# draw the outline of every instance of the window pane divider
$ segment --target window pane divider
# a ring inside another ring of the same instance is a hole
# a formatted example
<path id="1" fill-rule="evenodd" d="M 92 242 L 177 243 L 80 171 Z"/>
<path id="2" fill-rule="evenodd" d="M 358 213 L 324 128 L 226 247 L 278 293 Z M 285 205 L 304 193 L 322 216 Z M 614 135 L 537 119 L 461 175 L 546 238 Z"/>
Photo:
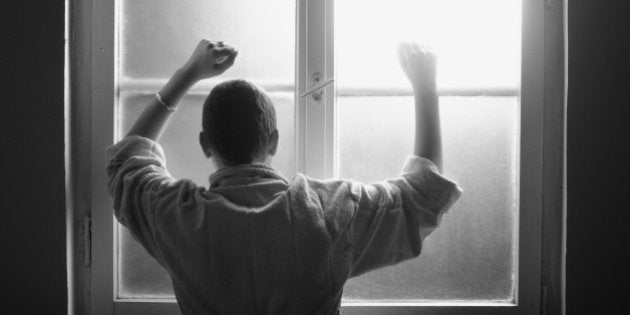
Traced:
<path id="1" fill-rule="evenodd" d="M 155 92 L 162 88 L 167 82 L 166 78 L 137 79 L 135 78 L 121 78 L 119 81 L 119 87 L 120 91 L 144 91 Z M 289 80 L 259 80 L 253 79 L 251 81 L 262 87 L 268 92 L 272 93 L 277 92 L 293 92 L 296 86 Z M 189 91 L 190 94 L 208 94 L 213 87 L 222 82 L 230 78 L 218 77 L 216 78 L 204 80 L 194 85 Z"/>
<path id="2" fill-rule="evenodd" d="M 411 87 L 391 84 L 387 85 L 369 84 L 354 84 L 350 85 L 336 85 L 336 96 L 342 97 L 353 96 L 412 96 L 413 92 Z M 438 95 L 443 96 L 518 96 L 519 92 L 519 88 L 515 86 L 508 86 L 490 85 L 480 86 L 450 86 L 438 87 Z M 124 92 L 131 91 L 140 91 L 153 92 L 157 91 L 166 84 L 167 79 L 149 79 L 121 78 L 119 81 L 119 89 Z M 254 78 L 253 82 L 259 85 L 267 91 L 271 93 L 280 92 L 289 92 L 294 93 L 296 85 L 288 80 L 255 80 Z M 202 81 L 193 86 L 189 93 L 194 95 L 207 94 L 214 86 L 227 79 L 217 78 Z"/>
<path id="3" fill-rule="evenodd" d="M 334 112 L 335 89 L 333 84 L 328 84 L 319 91 L 303 97 L 296 93 L 295 101 L 296 107 L 295 125 L 296 155 L 296 170 L 315 178 L 329 178 L 335 175 L 335 150 L 336 146 Z M 334 71 L 333 4 L 332 0 L 313 1 L 297 0 L 296 72 L 296 81 L 297 91 L 308 91 L 322 82 L 314 79 L 318 77 L 324 81 L 330 78 L 334 78 Z"/>
<path id="4" fill-rule="evenodd" d="M 414 96 L 412 87 L 391 85 L 389 86 L 367 85 L 338 85 L 337 88 L 336 93 L 338 97 L 359 96 Z M 518 96 L 519 92 L 518 87 L 512 86 L 455 86 L 451 87 L 438 87 L 438 95 L 442 96 Z"/>

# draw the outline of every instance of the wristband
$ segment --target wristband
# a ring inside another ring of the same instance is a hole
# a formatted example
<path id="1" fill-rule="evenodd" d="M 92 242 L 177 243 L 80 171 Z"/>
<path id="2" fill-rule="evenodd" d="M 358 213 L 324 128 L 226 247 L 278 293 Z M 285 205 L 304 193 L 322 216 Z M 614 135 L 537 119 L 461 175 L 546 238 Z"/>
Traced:
<path id="1" fill-rule="evenodd" d="M 173 112 L 177 109 L 173 106 L 169 105 L 165 103 L 161 96 L 159 92 L 155 94 L 157 99 L 159 103 L 165 107 L 169 112 Z"/>

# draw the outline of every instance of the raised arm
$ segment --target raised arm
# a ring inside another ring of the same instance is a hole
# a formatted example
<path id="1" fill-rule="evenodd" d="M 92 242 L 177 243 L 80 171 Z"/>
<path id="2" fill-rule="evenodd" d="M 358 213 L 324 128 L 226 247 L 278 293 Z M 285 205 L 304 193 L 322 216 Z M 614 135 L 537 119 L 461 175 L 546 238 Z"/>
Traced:
<path id="1" fill-rule="evenodd" d="M 129 131 L 127 136 L 138 135 L 158 141 L 172 113 L 181 99 L 194 84 L 201 80 L 213 77 L 219 75 L 232 66 L 238 53 L 235 48 L 220 42 L 211 42 L 207 40 L 201 40 L 196 47 L 188 61 L 180 68 L 175 73 L 161 90 L 141 114 Z"/>
<path id="2" fill-rule="evenodd" d="M 439 111 L 439 104 L 436 87 L 436 55 L 427 47 L 421 46 L 415 43 L 404 43 L 399 46 L 399 58 L 402 68 L 409 80 L 413 88 L 415 100 L 415 132 L 414 155 L 426 158 L 434 162 L 440 171 L 442 171 L 442 156 L 441 133 Z"/>

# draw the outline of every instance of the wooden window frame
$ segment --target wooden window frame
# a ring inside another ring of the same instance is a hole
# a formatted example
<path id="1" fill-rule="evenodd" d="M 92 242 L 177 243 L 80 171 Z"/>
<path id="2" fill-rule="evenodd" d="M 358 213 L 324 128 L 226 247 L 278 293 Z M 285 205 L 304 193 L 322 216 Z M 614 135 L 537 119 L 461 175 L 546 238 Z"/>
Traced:
<path id="1" fill-rule="evenodd" d="M 523 0 L 521 107 L 521 127 L 518 246 L 516 300 L 512 304 L 448 302 L 427 304 L 399 303 L 395 304 L 353 303 L 343 305 L 343 314 L 412 314 L 420 311 L 424 314 L 534 314 L 564 313 L 565 189 L 566 44 L 566 0 Z M 68 158 L 70 196 L 73 213 L 69 248 L 73 248 L 73 256 L 69 264 L 72 280 L 71 313 L 90 314 L 177 314 L 180 310 L 173 300 L 133 299 L 117 300 L 115 296 L 115 228 L 110 198 L 106 192 L 105 159 L 104 149 L 115 140 L 115 105 L 118 85 L 146 84 L 159 86 L 160 82 L 117 82 L 117 34 L 116 1 L 67 0 L 68 9 L 70 86 L 69 141 L 71 148 Z M 299 95 L 313 86 L 315 73 L 322 80 L 334 77 L 333 0 L 296 0 L 296 56 L 295 169 L 314 177 L 330 177 L 336 175 L 335 93 L 350 93 L 363 87 L 341 87 L 338 91 L 332 83 L 321 90 L 321 98 Z M 503 88 L 490 91 L 440 91 L 441 95 L 454 94 L 496 93 L 500 95 L 513 95 L 513 89 Z M 285 90 L 293 86 L 275 82 L 267 82 L 262 85 L 271 90 Z M 362 88 L 374 91 L 373 87 Z M 318 47 L 318 51 L 308 47 Z"/>

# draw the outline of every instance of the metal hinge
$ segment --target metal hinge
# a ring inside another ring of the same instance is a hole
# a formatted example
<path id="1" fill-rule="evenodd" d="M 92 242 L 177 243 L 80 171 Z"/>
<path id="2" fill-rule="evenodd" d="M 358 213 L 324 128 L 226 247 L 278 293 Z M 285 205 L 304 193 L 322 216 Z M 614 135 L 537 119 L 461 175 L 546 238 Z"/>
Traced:
<path id="1" fill-rule="evenodd" d="M 82 238 L 82 246 L 83 262 L 85 267 L 89 267 L 91 264 L 91 242 L 92 238 L 91 231 L 91 218 L 86 216 L 82 222 L 80 234 Z"/>

